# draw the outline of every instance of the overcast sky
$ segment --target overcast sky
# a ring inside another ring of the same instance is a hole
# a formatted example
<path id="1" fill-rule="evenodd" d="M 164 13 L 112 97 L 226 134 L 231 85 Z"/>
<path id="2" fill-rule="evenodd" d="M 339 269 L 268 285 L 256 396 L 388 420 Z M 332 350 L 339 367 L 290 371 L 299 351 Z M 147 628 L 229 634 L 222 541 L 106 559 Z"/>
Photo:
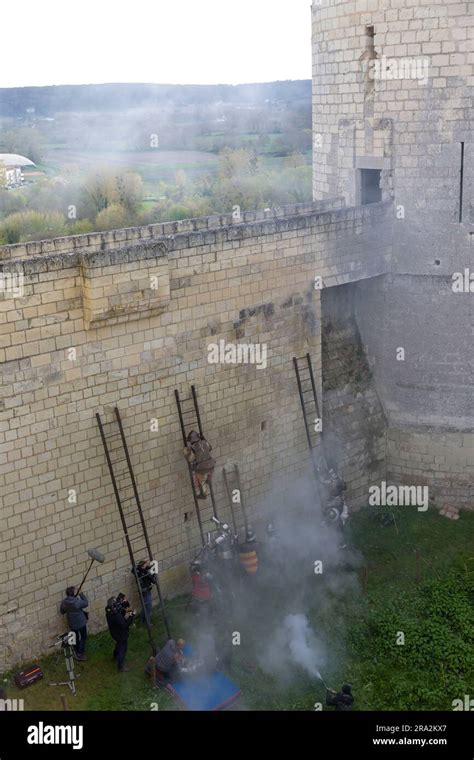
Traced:
<path id="1" fill-rule="evenodd" d="M 194 83 L 198 84 L 260 82 L 282 79 L 306 79 L 311 77 L 310 45 L 311 27 L 310 0 L 76 0 L 3 0 L 0 45 L 0 87 L 117 82 Z"/>

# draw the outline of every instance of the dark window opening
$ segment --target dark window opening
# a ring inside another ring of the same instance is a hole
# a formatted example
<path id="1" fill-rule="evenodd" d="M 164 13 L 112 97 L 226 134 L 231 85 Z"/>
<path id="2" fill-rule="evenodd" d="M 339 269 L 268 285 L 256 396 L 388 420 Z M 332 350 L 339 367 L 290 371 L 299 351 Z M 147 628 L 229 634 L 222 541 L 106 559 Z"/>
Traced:
<path id="1" fill-rule="evenodd" d="M 378 57 L 377 53 L 375 50 L 375 29 L 373 25 L 369 25 L 365 27 L 365 43 L 363 52 L 359 59 L 362 66 L 363 80 L 366 100 L 372 98 L 374 94 L 375 74 L 375 61 Z"/>
<path id="2" fill-rule="evenodd" d="M 382 192 L 380 186 L 381 170 L 373 169 L 360 169 L 361 204 L 364 205 L 381 202 L 382 198 Z"/>
<path id="3" fill-rule="evenodd" d="M 463 203 L 464 169 L 464 150 L 465 146 L 464 142 L 461 142 L 460 170 L 460 176 L 459 199 L 459 222 L 462 223 L 463 221 Z"/>

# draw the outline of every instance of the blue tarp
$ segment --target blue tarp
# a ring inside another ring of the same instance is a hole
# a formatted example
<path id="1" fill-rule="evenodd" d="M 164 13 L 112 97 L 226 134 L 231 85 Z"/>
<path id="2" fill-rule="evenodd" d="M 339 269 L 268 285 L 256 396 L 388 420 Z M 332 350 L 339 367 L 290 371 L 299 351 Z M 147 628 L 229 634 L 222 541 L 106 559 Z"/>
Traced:
<path id="1" fill-rule="evenodd" d="M 167 689 L 177 698 L 186 709 L 194 711 L 213 711 L 222 709 L 236 700 L 240 694 L 240 690 L 227 676 L 220 672 L 214 672 L 210 674 L 196 675 L 179 681 L 171 682 L 167 685 Z"/>

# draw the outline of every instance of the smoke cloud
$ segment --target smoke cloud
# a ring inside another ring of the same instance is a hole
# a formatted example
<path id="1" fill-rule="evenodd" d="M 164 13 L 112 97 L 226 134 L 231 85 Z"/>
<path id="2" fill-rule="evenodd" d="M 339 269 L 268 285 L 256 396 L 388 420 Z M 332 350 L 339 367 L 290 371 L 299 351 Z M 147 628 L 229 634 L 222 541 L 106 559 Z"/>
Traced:
<path id="1" fill-rule="evenodd" d="M 303 679 L 332 679 L 343 658 L 345 632 L 341 623 L 340 606 L 345 595 L 355 596 L 359 591 L 357 568 L 361 561 L 353 551 L 344 546 L 347 540 L 336 527 L 324 523 L 314 485 L 313 472 L 298 476 L 275 480 L 271 493 L 252 508 L 250 518 L 257 534 L 259 563 L 257 577 L 243 577 L 234 584 L 235 596 L 226 619 L 211 626 L 209 620 L 196 621 L 192 634 L 207 662 L 212 662 L 214 650 L 227 652 L 231 659 L 231 669 L 251 663 L 286 687 Z M 237 648 L 230 644 L 233 632 L 241 633 L 241 643 Z M 274 526 L 274 534 L 270 537 L 265 530 L 269 522 Z"/>

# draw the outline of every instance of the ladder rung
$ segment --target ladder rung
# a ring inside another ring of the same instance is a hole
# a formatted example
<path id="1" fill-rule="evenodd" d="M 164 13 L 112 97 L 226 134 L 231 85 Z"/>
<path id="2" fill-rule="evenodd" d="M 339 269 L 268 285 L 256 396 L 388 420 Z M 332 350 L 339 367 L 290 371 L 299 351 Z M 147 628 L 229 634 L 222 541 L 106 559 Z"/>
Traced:
<path id="1" fill-rule="evenodd" d="M 133 553 L 139 553 L 141 554 L 146 552 L 147 550 L 146 542 L 141 545 L 132 546 Z M 139 539 L 137 538 L 141 538 L 142 541 L 144 541 L 143 536 L 139 537 L 137 537 L 131 538 L 129 535 L 129 540 L 131 544 Z"/>
<path id="2" fill-rule="evenodd" d="M 102 437 L 102 441 L 109 466 L 111 478 L 116 494 L 116 501 L 123 520 L 122 526 L 130 551 L 133 560 L 135 563 L 135 555 L 149 556 L 148 540 L 146 528 L 141 511 L 139 502 L 134 485 L 134 473 L 128 457 L 127 445 L 121 428 L 117 429 L 118 419 L 108 423 L 103 423 L 97 414 L 97 418 Z M 111 432 L 106 435 L 104 431 L 113 425 Z M 108 445 L 110 441 L 119 441 L 120 438 L 121 443 Z M 130 531 L 138 529 L 136 533 L 131 535 Z M 124 505 L 128 505 L 128 509 L 124 509 Z M 129 525 L 128 520 L 134 520 Z M 118 458 L 114 459 L 117 453 Z"/>
<path id="3" fill-rule="evenodd" d="M 144 531 L 142 525 L 141 527 L 141 523 L 136 523 L 130 526 L 127 526 L 127 532 L 129 535 L 130 540 L 144 540 Z M 132 529 L 137 527 L 138 524 L 141 528 L 142 527 L 142 530 L 136 532 L 135 534 L 131 535 L 129 531 Z"/>

